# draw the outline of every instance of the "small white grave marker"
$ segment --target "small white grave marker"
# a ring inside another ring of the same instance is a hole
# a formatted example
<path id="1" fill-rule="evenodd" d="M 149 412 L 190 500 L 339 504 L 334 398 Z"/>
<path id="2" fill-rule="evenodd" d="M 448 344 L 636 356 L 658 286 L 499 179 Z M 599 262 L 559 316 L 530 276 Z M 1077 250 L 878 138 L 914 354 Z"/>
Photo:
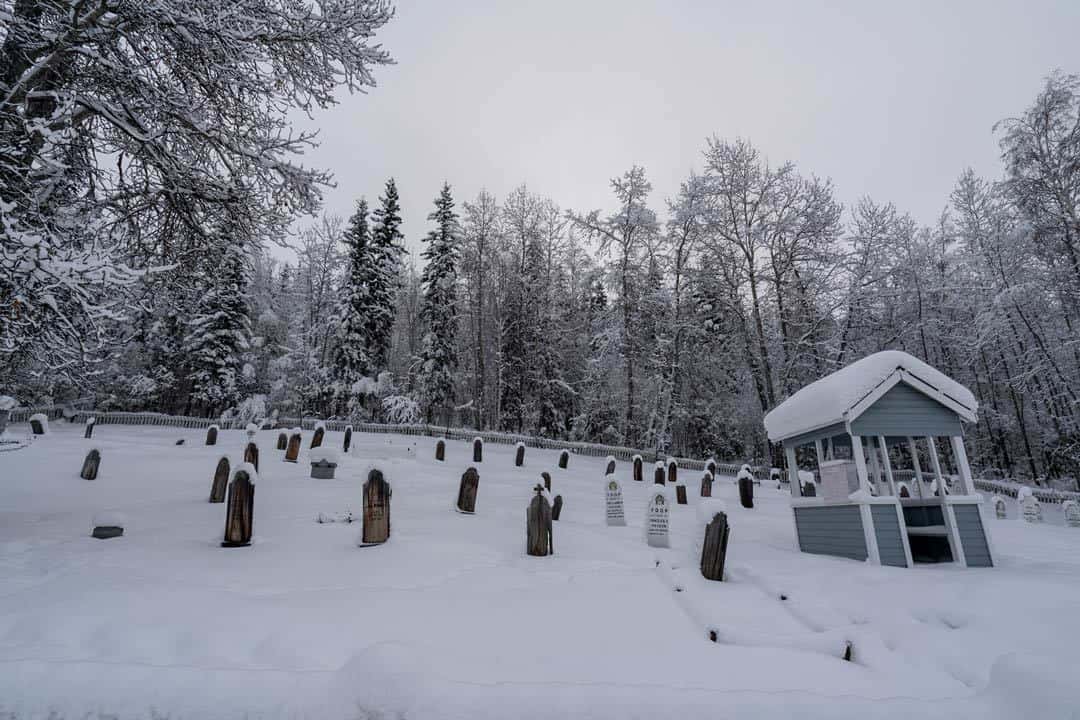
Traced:
<path id="1" fill-rule="evenodd" d="M 1071 527 L 1080 527 L 1080 503 L 1073 500 L 1068 500 L 1063 503 L 1063 513 L 1066 524 Z"/>
<path id="2" fill-rule="evenodd" d="M 625 526 L 624 502 L 619 483 L 612 475 L 607 475 L 605 480 L 606 490 L 606 521 L 608 526 Z"/>
<path id="3" fill-rule="evenodd" d="M 1021 516 L 1025 522 L 1032 523 L 1042 523 L 1041 502 L 1033 495 L 1030 488 L 1022 488 L 1018 494 L 1018 499 L 1021 511 Z"/>
<path id="4" fill-rule="evenodd" d="M 649 546 L 664 548 L 670 547 L 669 534 L 669 499 L 663 491 L 658 490 L 651 493 L 646 518 L 646 538 Z"/>

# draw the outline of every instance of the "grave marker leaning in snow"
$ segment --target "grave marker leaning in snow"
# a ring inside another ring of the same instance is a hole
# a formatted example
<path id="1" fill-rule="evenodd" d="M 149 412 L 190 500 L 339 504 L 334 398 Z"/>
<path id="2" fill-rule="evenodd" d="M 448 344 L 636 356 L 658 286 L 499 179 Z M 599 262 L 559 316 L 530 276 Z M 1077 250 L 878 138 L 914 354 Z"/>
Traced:
<path id="1" fill-rule="evenodd" d="M 126 518 L 122 513 L 111 511 L 105 511 L 94 514 L 92 521 L 92 537 L 99 539 L 108 539 L 122 536 L 126 522 Z"/>
<path id="2" fill-rule="evenodd" d="M 558 465 L 560 469 L 567 469 L 569 460 L 569 453 L 567 450 L 563 450 L 560 454 Z"/>
<path id="3" fill-rule="evenodd" d="M 91 439 L 96 422 L 96 417 L 89 417 L 86 423 L 86 427 L 84 433 L 84 439 Z"/>
<path id="4" fill-rule="evenodd" d="M 677 484 L 678 469 L 677 460 L 672 458 L 668 460 L 666 465 L 667 469 L 667 475 L 666 482 L 673 485 Z"/>
<path id="5" fill-rule="evenodd" d="M 677 504 L 683 505 L 687 505 L 687 498 L 686 489 L 685 485 L 680 485 L 675 486 Z"/>
<path id="6" fill-rule="evenodd" d="M 552 518 L 555 522 L 559 520 L 563 506 L 563 499 L 561 495 L 555 495 L 552 505 Z"/>
<path id="7" fill-rule="evenodd" d="M 80 477 L 85 480 L 95 480 L 98 474 L 100 462 L 100 451 L 95 448 L 90 450 L 85 459 L 80 472 Z"/>
<path id="8" fill-rule="evenodd" d="M 727 521 L 726 512 L 716 512 L 711 520 L 705 527 L 700 566 L 702 576 L 709 580 L 722 581 L 723 577 L 730 528 Z"/>
<path id="9" fill-rule="evenodd" d="M 216 445 L 219 428 L 217 424 L 211 424 L 207 430 L 205 445 L 210 446 Z"/>
<path id="10" fill-rule="evenodd" d="M 664 490 L 658 489 L 652 492 L 650 496 L 645 524 L 647 545 L 654 547 L 665 548 L 670 547 L 669 534 L 669 500 Z"/>
<path id="11" fill-rule="evenodd" d="M 380 544 L 386 542 L 389 538 L 391 529 L 390 522 L 390 506 L 392 491 L 389 483 L 384 477 L 382 471 L 377 468 L 373 468 L 369 471 L 368 479 L 363 486 L 363 527 L 360 545 L 364 546 Z"/>
<path id="12" fill-rule="evenodd" d="M 483 440 L 479 437 L 475 437 L 473 441 L 473 462 L 478 463 L 482 462 L 483 448 Z"/>
<path id="13" fill-rule="evenodd" d="M 259 467 L 259 453 L 257 445 L 253 442 L 248 442 L 244 449 L 243 462 L 252 464 L 257 472 Z"/>
<path id="14" fill-rule="evenodd" d="M 346 455 L 349 453 L 353 431 L 353 427 L 351 425 L 347 425 L 345 429 L 343 444 L 343 451 Z"/>
<path id="15" fill-rule="evenodd" d="M 1006 519 L 1006 501 L 1001 497 L 996 495 L 991 498 L 991 503 L 994 508 L 996 517 L 998 519 Z"/>
<path id="16" fill-rule="evenodd" d="M 701 479 L 700 497 L 712 497 L 713 474 L 708 470 L 705 471 Z"/>
<path id="17" fill-rule="evenodd" d="M 632 472 L 633 480 L 637 482 L 643 482 L 643 460 L 641 455 L 634 455 L 632 459 Z"/>
<path id="18" fill-rule="evenodd" d="M 527 523 L 526 550 L 528 555 L 541 557 L 553 554 L 552 517 L 552 510 L 542 486 L 538 484 L 534 489 L 534 495 L 527 509 Z"/>
<path id="19" fill-rule="evenodd" d="M 230 463 L 227 456 L 222 456 L 218 461 L 213 478 L 211 491 L 209 499 L 209 503 L 219 503 L 224 502 L 230 473 Z"/>
<path id="20" fill-rule="evenodd" d="M 470 514 L 475 513 L 475 506 L 478 489 L 479 475 L 475 467 L 470 467 L 463 473 L 460 483 L 456 506 L 459 512 Z"/>
<path id="21" fill-rule="evenodd" d="M 521 467 L 523 464 L 525 456 L 525 446 L 524 442 L 518 442 L 516 446 L 515 457 L 515 467 Z"/>
<path id="22" fill-rule="evenodd" d="M 302 440 L 301 435 L 299 431 L 294 431 L 290 437 L 284 458 L 284 461 L 293 463 L 297 462 Z"/>
<path id="23" fill-rule="evenodd" d="M 606 489 L 606 522 L 608 526 L 626 526 L 624 508 L 624 503 L 620 485 L 611 472 L 605 477 Z"/>
<path id="24" fill-rule="evenodd" d="M 551 490 L 552 479 L 550 474 L 546 471 L 541 471 L 541 479 L 544 486 L 549 493 Z"/>
<path id="25" fill-rule="evenodd" d="M 234 473 L 228 488 L 228 496 L 225 531 L 222 547 L 242 547 L 250 544 L 253 530 L 253 511 L 255 478 L 257 477 L 254 467 L 249 464 L 243 464 Z"/>
<path id="26" fill-rule="evenodd" d="M 445 460 L 445 440 L 439 439 L 436 444 L 436 450 L 435 459 L 440 462 Z"/>
<path id="27" fill-rule="evenodd" d="M 1062 505 L 1063 515 L 1067 526 L 1074 527 L 1080 527 L 1080 503 L 1074 500 L 1066 500 Z"/>
<path id="28" fill-rule="evenodd" d="M 325 426 L 320 422 L 316 427 L 315 431 L 313 435 L 309 449 L 313 449 L 321 447 L 325 433 Z"/>
<path id="29" fill-rule="evenodd" d="M 48 417 L 42 413 L 36 413 L 30 416 L 29 421 L 33 435 L 46 435 L 49 431 Z"/>
<path id="30" fill-rule="evenodd" d="M 609 455 L 606 459 L 607 465 L 606 463 L 605 475 L 611 475 L 615 473 L 616 465 L 616 461 L 613 456 Z"/>
<path id="31" fill-rule="evenodd" d="M 654 474 L 654 484 L 661 485 L 665 485 L 665 473 L 663 461 L 658 461 L 655 463 Z"/>

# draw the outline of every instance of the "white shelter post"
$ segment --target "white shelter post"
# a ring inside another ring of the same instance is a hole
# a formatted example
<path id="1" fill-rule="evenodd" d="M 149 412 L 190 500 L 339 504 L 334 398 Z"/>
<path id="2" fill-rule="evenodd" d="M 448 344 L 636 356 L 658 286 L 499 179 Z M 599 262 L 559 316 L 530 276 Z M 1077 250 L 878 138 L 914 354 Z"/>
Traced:
<path id="1" fill-rule="evenodd" d="M 951 436 L 950 440 L 960 478 L 963 491 L 965 495 L 970 495 L 975 493 L 972 475 L 965 448 L 963 438 L 959 436 Z"/>
<path id="2" fill-rule="evenodd" d="M 818 439 L 815 442 L 815 446 L 817 461 L 819 472 L 819 480 L 820 478 L 820 471 L 821 463 L 825 462 L 825 457 L 822 440 Z"/>
<path id="3" fill-rule="evenodd" d="M 874 477 L 873 486 L 876 494 L 881 494 L 881 490 L 880 486 L 882 481 L 882 477 L 881 468 L 878 459 L 873 437 L 868 437 L 866 443 L 866 447 L 870 460 L 871 469 Z"/>
<path id="4" fill-rule="evenodd" d="M 869 492 L 870 486 L 866 462 L 862 449 L 862 440 L 860 436 L 850 435 L 853 453 L 852 453 L 856 466 L 857 473 L 861 488 Z"/>
<path id="5" fill-rule="evenodd" d="M 882 464 L 887 482 L 892 496 L 897 497 L 898 495 L 892 472 L 890 457 L 889 459 L 887 444 L 885 436 L 879 435 L 877 439 L 881 454 Z"/>
<path id="6" fill-rule="evenodd" d="M 927 438 L 931 461 L 941 498 L 945 496 L 946 490 L 944 480 L 941 469 L 935 439 L 929 435 Z"/>
<path id="7" fill-rule="evenodd" d="M 788 468 L 788 472 L 791 489 L 791 496 L 796 498 L 802 496 L 794 445 L 790 446 L 785 441 L 784 446 L 785 456 Z"/>
<path id="8" fill-rule="evenodd" d="M 909 443 L 916 483 L 917 492 L 920 499 L 923 497 L 922 476 L 922 472 L 921 465 L 918 454 L 918 447 L 915 438 L 909 436 L 907 439 Z"/>

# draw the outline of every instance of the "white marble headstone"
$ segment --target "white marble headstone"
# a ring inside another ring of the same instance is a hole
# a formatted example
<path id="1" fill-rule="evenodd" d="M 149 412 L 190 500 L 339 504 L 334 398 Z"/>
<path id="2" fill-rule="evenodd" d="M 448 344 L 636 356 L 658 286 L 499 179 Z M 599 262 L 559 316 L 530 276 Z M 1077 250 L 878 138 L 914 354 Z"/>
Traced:
<path id="1" fill-rule="evenodd" d="M 623 497 L 621 492 L 621 488 L 618 482 L 612 475 L 608 475 L 605 480 L 606 494 L 606 521 L 608 526 L 625 526 L 626 522 L 625 518 Z"/>
<path id="2" fill-rule="evenodd" d="M 1070 500 L 1063 503 L 1063 513 L 1066 524 L 1072 527 L 1080 527 L 1080 504 L 1076 501 Z"/>
<path id="3" fill-rule="evenodd" d="M 1023 519 L 1029 523 L 1042 523 L 1041 502 L 1032 495 L 1027 495 L 1021 501 L 1021 510 Z"/>
<path id="4" fill-rule="evenodd" d="M 666 548 L 670 547 L 669 534 L 669 500 L 664 492 L 654 491 L 650 496 L 646 520 L 646 537 L 648 546 Z"/>

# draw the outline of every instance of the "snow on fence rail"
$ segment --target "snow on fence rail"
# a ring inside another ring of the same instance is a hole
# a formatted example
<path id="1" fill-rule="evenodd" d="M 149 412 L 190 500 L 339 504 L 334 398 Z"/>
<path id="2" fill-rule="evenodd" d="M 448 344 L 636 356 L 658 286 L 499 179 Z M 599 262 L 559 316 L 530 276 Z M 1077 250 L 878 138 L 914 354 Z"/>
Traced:
<path id="1" fill-rule="evenodd" d="M 1069 500 L 1080 501 L 1080 492 L 1065 491 L 1052 488 L 1046 488 L 1032 487 L 1006 480 L 996 480 L 974 479 L 975 488 L 996 494 L 1016 498 L 1021 487 L 1028 487 L 1032 490 L 1032 494 L 1041 502 L 1058 504 Z"/>

